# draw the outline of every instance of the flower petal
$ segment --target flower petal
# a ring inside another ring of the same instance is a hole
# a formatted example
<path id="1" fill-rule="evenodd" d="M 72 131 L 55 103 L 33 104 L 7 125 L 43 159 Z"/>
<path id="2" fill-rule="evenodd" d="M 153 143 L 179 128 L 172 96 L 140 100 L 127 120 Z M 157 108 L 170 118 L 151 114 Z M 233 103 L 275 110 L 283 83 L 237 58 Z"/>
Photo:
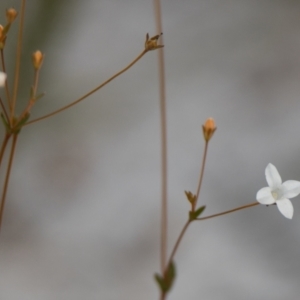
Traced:
<path id="1" fill-rule="evenodd" d="M 277 206 L 279 210 L 286 218 L 291 219 L 292 219 L 294 211 L 293 205 L 289 199 L 285 198 L 286 199 L 283 199 L 276 201 Z"/>
<path id="2" fill-rule="evenodd" d="M 273 197 L 271 193 L 271 188 L 269 187 L 265 187 L 261 189 L 257 192 L 256 198 L 259 203 L 265 205 L 267 205 L 275 203 L 275 199 Z"/>
<path id="3" fill-rule="evenodd" d="M 289 181 L 285 181 L 282 185 L 284 196 L 284 197 L 288 198 L 292 198 L 298 196 L 300 193 L 300 183 L 299 181 L 291 180 L 287 180 Z"/>
<path id="4" fill-rule="evenodd" d="M 6 73 L 0 71 L 0 87 L 3 87 L 5 85 L 6 77 L 7 77 Z"/>
<path id="5" fill-rule="evenodd" d="M 265 174 L 268 185 L 273 189 L 276 188 L 278 188 L 282 183 L 281 177 L 276 168 L 273 164 L 269 163 L 266 168 L 265 170 Z"/>

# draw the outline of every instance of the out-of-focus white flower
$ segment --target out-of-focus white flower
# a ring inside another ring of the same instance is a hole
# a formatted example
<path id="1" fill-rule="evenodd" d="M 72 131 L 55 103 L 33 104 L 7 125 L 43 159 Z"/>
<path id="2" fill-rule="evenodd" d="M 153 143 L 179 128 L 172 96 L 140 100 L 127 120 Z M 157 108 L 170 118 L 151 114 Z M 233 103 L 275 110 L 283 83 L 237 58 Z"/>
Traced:
<path id="1" fill-rule="evenodd" d="M 288 199 L 298 196 L 300 193 L 300 182 L 293 180 L 289 180 L 282 183 L 282 179 L 275 166 L 269 163 L 265 170 L 266 179 L 269 187 L 265 187 L 261 189 L 257 192 L 256 198 L 259 203 L 265 205 L 270 205 L 276 203 L 279 210 L 286 218 L 292 219 L 294 210 L 291 201 Z"/>
<path id="2" fill-rule="evenodd" d="M 0 87 L 3 87 L 5 85 L 6 77 L 7 77 L 6 73 L 0 71 Z"/>

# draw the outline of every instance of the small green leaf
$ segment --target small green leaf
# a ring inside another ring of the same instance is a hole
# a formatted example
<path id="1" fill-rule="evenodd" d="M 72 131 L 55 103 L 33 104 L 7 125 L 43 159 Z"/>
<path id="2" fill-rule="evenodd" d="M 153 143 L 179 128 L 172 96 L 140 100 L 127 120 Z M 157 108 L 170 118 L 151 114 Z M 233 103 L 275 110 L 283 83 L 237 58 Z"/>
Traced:
<path id="1" fill-rule="evenodd" d="M 190 221 L 192 221 L 196 219 L 202 214 L 206 207 L 207 206 L 202 206 L 195 211 L 190 211 L 189 213 L 189 217 Z"/>
<path id="2" fill-rule="evenodd" d="M 168 288 L 167 290 L 168 292 L 171 288 L 174 282 L 174 280 L 176 276 L 176 270 L 174 262 L 172 261 L 169 266 L 168 271 L 167 269 L 166 279 Z"/>
<path id="3" fill-rule="evenodd" d="M 166 293 L 170 290 L 174 282 L 175 276 L 176 278 L 176 272 L 175 265 L 172 261 L 168 267 L 168 270 L 166 270 L 165 277 L 163 277 L 159 274 L 157 272 L 154 276 L 155 280 L 157 283 L 159 287 L 161 292 Z"/>
<path id="4" fill-rule="evenodd" d="M 167 290 L 167 286 L 165 281 L 157 272 L 154 276 L 155 280 L 157 283 L 161 291 L 162 292 L 166 292 Z"/>

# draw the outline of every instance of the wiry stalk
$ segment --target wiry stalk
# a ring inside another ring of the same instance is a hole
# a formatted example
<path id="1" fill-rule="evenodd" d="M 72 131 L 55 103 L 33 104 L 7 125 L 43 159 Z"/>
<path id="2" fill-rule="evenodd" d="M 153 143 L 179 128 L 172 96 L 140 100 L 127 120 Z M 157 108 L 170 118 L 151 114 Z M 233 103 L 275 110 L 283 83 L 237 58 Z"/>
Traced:
<path id="1" fill-rule="evenodd" d="M 4 184 L 1 200 L 0 211 L 0 230 L 1 232 L 2 225 L 3 215 L 5 204 L 8 186 L 10 175 L 12 167 L 13 160 L 16 147 L 17 140 L 18 136 L 16 133 L 14 136 L 13 134 L 13 139 L 11 148 L 9 160 L 6 174 Z"/>
<path id="2" fill-rule="evenodd" d="M 17 51 L 16 55 L 16 59 L 15 74 L 14 79 L 13 92 L 12 99 L 10 104 L 11 112 L 10 119 L 10 123 L 13 124 L 13 120 L 15 113 L 15 109 L 18 90 L 20 73 L 21 58 L 22 48 L 23 31 L 24 27 L 25 9 L 26 0 L 22 0 L 21 7 L 21 12 L 18 35 Z"/>
<path id="3" fill-rule="evenodd" d="M 200 218 L 195 219 L 197 220 L 205 220 L 213 218 L 227 214 L 240 210 L 248 208 L 260 204 L 259 202 L 255 202 L 247 205 L 242 206 L 229 210 L 219 213 L 204 217 Z"/>
<path id="4" fill-rule="evenodd" d="M 53 112 L 33 120 L 26 123 L 24 126 L 37 122 L 52 116 L 61 112 L 75 105 L 90 96 L 97 91 L 103 87 L 114 79 L 119 76 L 125 72 L 131 67 L 139 60 L 148 52 L 147 50 L 143 50 L 143 52 L 137 57 L 126 67 L 101 84 L 92 90 L 75 101 Z"/>
<path id="5" fill-rule="evenodd" d="M 11 134 L 6 133 L 3 140 L 1 147 L 0 154 L 0 167 L 2 162 L 2 161 L 5 151 L 6 147 L 11 136 Z"/>
<path id="6" fill-rule="evenodd" d="M 161 176 L 162 180 L 161 201 L 161 252 L 160 256 L 162 274 L 164 271 L 166 266 L 167 252 L 167 245 L 168 237 L 167 239 L 168 225 L 167 184 L 167 131 L 166 108 L 166 102 L 165 79 L 165 73 L 164 52 L 162 48 L 158 52 L 159 78 L 160 105 L 160 114 L 161 136 Z M 154 0 L 155 9 L 156 23 L 156 27 L 157 33 L 163 33 L 162 26 L 161 9 L 160 0 Z M 161 43 L 163 44 L 163 39 L 161 39 Z"/>

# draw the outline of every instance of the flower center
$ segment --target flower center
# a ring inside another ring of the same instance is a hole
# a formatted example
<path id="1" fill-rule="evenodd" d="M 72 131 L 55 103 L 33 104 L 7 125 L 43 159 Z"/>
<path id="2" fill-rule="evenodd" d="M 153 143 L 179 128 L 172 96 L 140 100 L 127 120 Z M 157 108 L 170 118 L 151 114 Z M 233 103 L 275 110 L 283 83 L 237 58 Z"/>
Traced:
<path id="1" fill-rule="evenodd" d="M 283 194 L 282 196 L 282 191 L 279 189 L 277 189 L 271 192 L 271 193 L 273 197 L 275 200 L 280 200 L 278 199 L 282 198 Z"/>

